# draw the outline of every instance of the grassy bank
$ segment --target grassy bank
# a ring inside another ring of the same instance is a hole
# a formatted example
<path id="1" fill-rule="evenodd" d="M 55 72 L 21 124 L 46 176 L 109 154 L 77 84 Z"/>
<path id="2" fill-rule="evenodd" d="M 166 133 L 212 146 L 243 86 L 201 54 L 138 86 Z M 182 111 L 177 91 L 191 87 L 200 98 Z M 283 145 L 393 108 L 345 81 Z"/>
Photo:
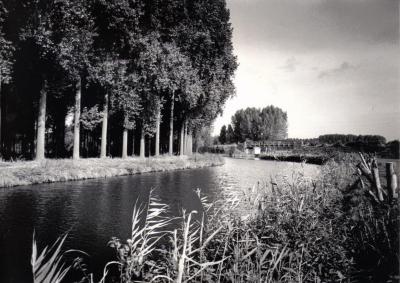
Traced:
<path id="1" fill-rule="evenodd" d="M 116 261 L 107 264 L 99 282 L 289 282 L 399 282 L 399 227 L 400 221 L 398 201 L 388 201 L 377 203 L 371 198 L 367 181 L 360 183 L 352 159 L 344 163 L 328 162 L 322 169 L 321 175 L 316 181 L 300 175 L 293 181 L 289 182 L 283 178 L 271 183 L 260 184 L 212 204 L 198 192 L 204 211 L 194 212 L 183 212 L 178 218 L 164 217 L 169 208 L 151 196 L 148 205 L 134 208 L 131 238 L 126 241 L 113 238 L 108 245 L 116 251 Z M 81 282 L 94 282 L 93 277 L 85 271 Z M 175 229 L 165 232 L 171 220 L 176 222 Z M 157 240 L 168 244 L 158 250 Z M 46 262 L 46 267 L 54 266 L 53 262 Z"/>
<path id="2" fill-rule="evenodd" d="M 275 151 L 277 152 L 269 153 L 264 153 L 259 156 L 260 159 L 265 160 L 285 161 L 290 162 L 304 162 L 309 164 L 322 165 L 326 163 L 331 157 L 330 156 L 325 154 L 303 153 L 298 153 L 290 151 Z"/>
<path id="3" fill-rule="evenodd" d="M 330 160 L 334 160 L 340 163 L 346 156 L 353 155 L 357 155 L 359 152 L 347 152 L 332 146 L 328 147 L 324 146 L 317 147 L 313 147 L 305 146 L 305 147 L 283 150 L 275 150 L 261 153 L 258 157 L 263 160 L 285 161 L 290 162 L 302 162 L 310 164 L 321 165 L 325 164 Z M 239 150 L 235 150 L 232 146 L 230 151 L 227 151 L 230 157 L 239 158 L 255 158 L 254 154 L 247 154 Z"/>
<path id="4" fill-rule="evenodd" d="M 116 176 L 128 175 L 152 172 L 186 169 L 197 168 L 221 165 L 223 163 L 223 159 L 217 155 L 207 154 L 196 154 L 198 155 L 180 157 L 176 156 L 161 156 L 157 158 L 145 158 L 147 159 L 133 158 L 122 159 L 118 158 L 108 158 L 100 159 L 96 158 L 86 159 L 81 159 L 76 161 L 69 159 L 34 161 L 4 162 L 0 162 L 0 187 L 6 187 L 35 184 L 98 178 L 104 178 Z"/>

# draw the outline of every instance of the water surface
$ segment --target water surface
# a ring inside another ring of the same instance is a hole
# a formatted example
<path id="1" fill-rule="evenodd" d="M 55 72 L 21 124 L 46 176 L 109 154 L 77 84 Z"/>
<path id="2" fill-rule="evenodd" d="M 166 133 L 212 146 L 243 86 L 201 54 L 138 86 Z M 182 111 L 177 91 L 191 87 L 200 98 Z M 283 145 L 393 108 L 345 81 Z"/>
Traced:
<path id="1" fill-rule="evenodd" d="M 65 249 L 80 249 L 91 255 L 86 261 L 90 270 L 99 273 L 106 262 L 115 258 L 113 250 L 107 247 L 107 243 L 113 235 L 124 240 L 129 238 L 132 209 L 136 199 L 146 201 L 150 190 L 154 188 L 157 196 L 164 202 L 170 205 L 173 214 L 178 214 L 181 209 L 192 210 L 200 210 L 201 206 L 193 190 L 199 188 L 212 200 L 223 198 L 227 192 L 246 189 L 259 182 L 268 182 L 271 176 L 285 175 L 291 178 L 294 173 L 312 177 L 317 175 L 319 171 L 318 166 L 284 162 L 244 160 L 240 159 L 227 159 L 223 166 L 200 169 L 153 173 L 113 178 L 26 186 L 0 189 L 0 282 L 32 282 L 30 267 L 30 260 L 33 230 L 34 230 L 41 250 L 44 245 L 52 243 L 60 236 L 68 232 Z"/>

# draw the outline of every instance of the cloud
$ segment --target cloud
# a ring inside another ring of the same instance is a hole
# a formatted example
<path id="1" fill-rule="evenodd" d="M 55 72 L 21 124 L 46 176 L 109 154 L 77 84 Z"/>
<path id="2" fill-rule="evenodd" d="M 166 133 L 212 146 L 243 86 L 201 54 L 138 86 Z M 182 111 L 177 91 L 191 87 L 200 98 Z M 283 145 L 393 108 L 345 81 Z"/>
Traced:
<path id="1" fill-rule="evenodd" d="M 337 67 L 329 69 L 322 71 L 319 72 L 318 77 L 320 79 L 322 79 L 328 77 L 335 76 L 357 69 L 357 67 L 353 65 L 352 65 L 345 61 L 346 62 L 343 62 Z"/>
<path id="2" fill-rule="evenodd" d="M 236 110 L 249 106 L 262 107 L 271 103 L 288 111 L 289 121 L 289 137 L 313 137 L 323 134 L 335 132 L 381 134 L 390 139 L 399 138 L 400 120 L 395 118 L 400 114 L 400 86 L 399 82 L 400 66 L 398 62 L 399 34 L 399 0 L 231 0 L 226 0 L 231 12 L 234 48 L 240 64 L 235 79 L 237 95 L 227 103 L 224 113 L 216 122 L 216 135 L 222 125 L 230 122 L 230 117 Z M 368 122 L 366 117 L 374 117 Z"/>
<path id="3" fill-rule="evenodd" d="M 332 50 L 358 50 L 365 47 L 398 43 L 399 12 L 397 0 L 362 0 L 356 1 L 340 0 L 330 1 L 324 0 L 316 1 L 274 0 L 246 1 L 239 0 L 231 0 L 227 2 L 231 9 L 231 15 L 236 34 L 234 39 L 238 44 L 249 45 L 264 45 L 267 49 L 284 50 L 292 53 L 297 52 L 307 53 L 317 50 L 325 49 Z"/>
<path id="4" fill-rule="evenodd" d="M 285 63 L 281 68 L 288 72 L 294 72 L 299 64 L 298 60 L 293 56 L 289 58 L 288 58 Z"/>

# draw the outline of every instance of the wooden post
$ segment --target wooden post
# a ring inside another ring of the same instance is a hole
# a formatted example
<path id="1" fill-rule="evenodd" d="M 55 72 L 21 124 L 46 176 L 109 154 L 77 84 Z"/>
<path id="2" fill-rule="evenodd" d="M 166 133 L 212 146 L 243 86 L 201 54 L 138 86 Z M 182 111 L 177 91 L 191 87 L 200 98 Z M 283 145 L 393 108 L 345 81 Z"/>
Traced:
<path id="1" fill-rule="evenodd" d="M 377 196 L 379 201 L 382 202 L 384 201 L 382 192 L 383 191 L 380 180 L 379 175 L 379 170 L 377 166 L 376 160 L 374 158 L 372 166 L 372 171 L 374 183 L 376 191 Z"/>
<path id="2" fill-rule="evenodd" d="M 386 165 L 386 174 L 387 184 L 387 188 L 389 195 L 389 201 L 393 200 L 391 199 L 396 199 L 398 198 L 397 185 L 397 177 L 394 171 L 394 166 L 393 162 L 387 162 Z"/>

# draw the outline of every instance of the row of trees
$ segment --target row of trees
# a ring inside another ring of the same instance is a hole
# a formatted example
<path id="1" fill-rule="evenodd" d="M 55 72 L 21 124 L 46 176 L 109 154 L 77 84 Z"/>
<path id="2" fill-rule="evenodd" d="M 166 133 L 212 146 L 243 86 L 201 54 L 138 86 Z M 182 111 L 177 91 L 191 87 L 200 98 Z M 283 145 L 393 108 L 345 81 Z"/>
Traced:
<path id="1" fill-rule="evenodd" d="M 221 111 L 225 102 L 234 92 L 232 77 L 237 65 L 232 49 L 232 32 L 225 0 L 0 0 L 0 81 L 4 88 L 0 90 L 0 149 L 3 156 L 12 156 L 18 149 L 26 155 L 41 159 L 47 156 L 63 157 L 68 154 L 68 135 L 72 136 L 71 145 L 74 160 L 80 157 L 82 149 L 86 156 L 95 155 L 128 155 L 128 136 L 133 155 L 139 146 L 140 157 L 145 155 L 145 140 L 154 145 L 151 150 L 155 155 L 168 151 L 169 153 L 191 151 L 193 138 L 200 129 L 209 126 Z M 138 147 L 135 140 L 141 140 Z"/>
<path id="2" fill-rule="evenodd" d="M 220 132 L 219 141 L 223 144 L 227 143 L 242 142 L 247 139 L 255 141 L 266 140 L 279 140 L 287 138 L 287 113 L 277 107 L 271 105 L 261 109 L 257 108 L 249 108 L 238 110 L 232 117 L 232 123 L 227 128 L 224 124 Z"/>
<path id="3" fill-rule="evenodd" d="M 342 144 L 342 145 L 354 143 L 360 143 L 374 145 L 382 145 L 386 144 L 386 140 L 385 137 L 377 135 L 354 135 L 348 134 L 350 135 L 338 134 L 328 134 L 326 135 L 322 135 L 318 137 L 318 139 L 320 143 L 332 144 Z"/>

